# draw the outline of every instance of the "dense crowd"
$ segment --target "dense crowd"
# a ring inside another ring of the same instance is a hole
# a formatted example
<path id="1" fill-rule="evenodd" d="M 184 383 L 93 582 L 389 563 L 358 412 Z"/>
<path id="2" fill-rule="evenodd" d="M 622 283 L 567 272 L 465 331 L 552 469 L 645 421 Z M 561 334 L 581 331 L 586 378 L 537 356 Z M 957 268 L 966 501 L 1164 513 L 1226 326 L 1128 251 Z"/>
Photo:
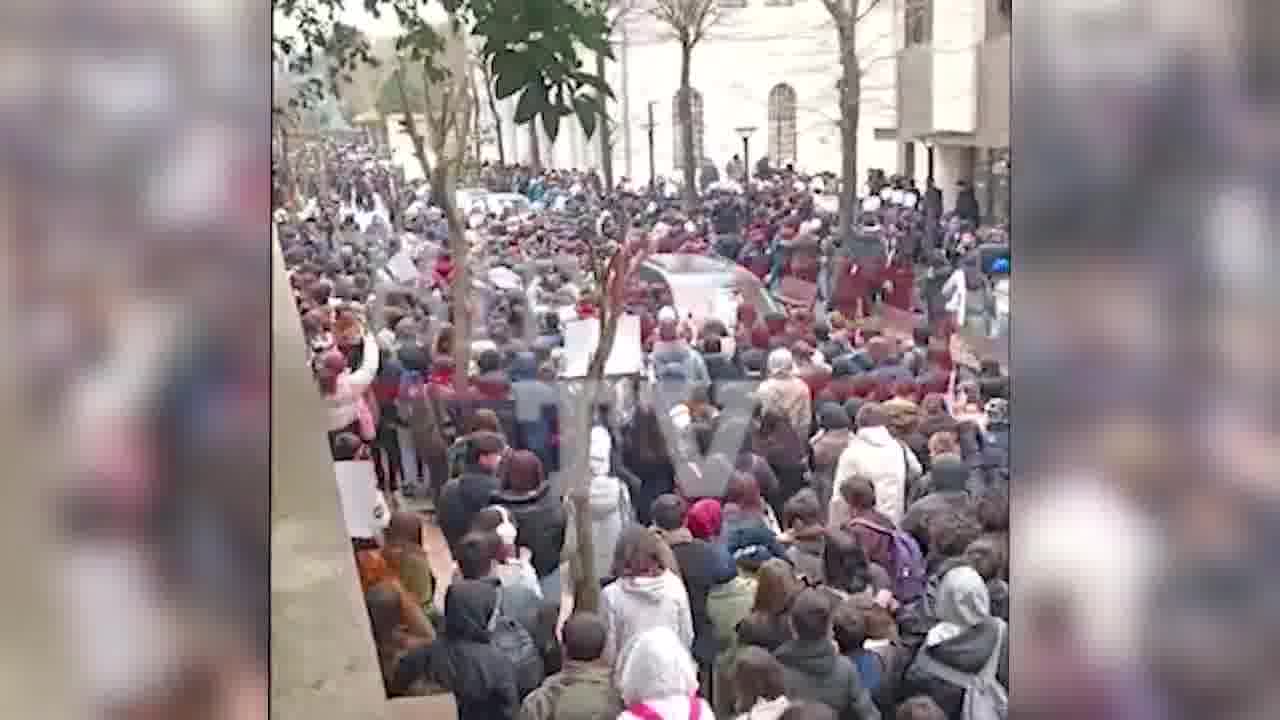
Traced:
<path id="1" fill-rule="evenodd" d="M 748 181 L 707 183 L 698 210 L 688 213 L 665 187 L 606 189 L 594 173 L 485 166 L 478 177 L 486 189 L 521 194 L 530 206 L 463 205 L 476 320 L 470 334 L 453 327 L 455 265 L 447 221 L 425 184 L 408 182 L 364 147 L 337 144 L 328 148 L 327 187 L 308 187 L 307 202 L 279 203 L 278 232 L 327 415 L 335 465 L 366 464 L 380 493 L 368 519 L 347 519 L 388 695 L 451 692 L 462 720 L 712 720 L 716 717 L 949 720 L 1007 717 L 1009 381 L 996 357 L 957 357 L 957 339 L 1003 336 L 1008 324 L 1008 236 L 1001 227 L 984 227 L 970 188 L 961 189 L 948 212 L 940 189 L 901 178 L 870 177 L 853 231 L 842 238 L 819 181 L 787 168 Z M 605 299 L 593 285 L 589 259 L 638 232 L 661 254 L 722 256 L 738 264 L 780 303 L 766 313 L 742 299 L 730 317 L 691 317 L 660 284 L 634 281 L 621 301 L 640 319 L 644 371 L 621 379 L 592 418 L 588 478 L 563 478 L 561 395 L 566 364 L 565 325 L 597 316 Z M 567 496 L 577 488 L 587 495 L 595 578 L 577 563 L 579 535 Z M 433 567 L 424 547 L 432 516 L 409 509 L 429 499 L 454 566 Z M 567 608 L 573 586 L 600 583 L 598 609 Z M 469 336 L 471 367 L 456 367 L 454 342 Z"/>

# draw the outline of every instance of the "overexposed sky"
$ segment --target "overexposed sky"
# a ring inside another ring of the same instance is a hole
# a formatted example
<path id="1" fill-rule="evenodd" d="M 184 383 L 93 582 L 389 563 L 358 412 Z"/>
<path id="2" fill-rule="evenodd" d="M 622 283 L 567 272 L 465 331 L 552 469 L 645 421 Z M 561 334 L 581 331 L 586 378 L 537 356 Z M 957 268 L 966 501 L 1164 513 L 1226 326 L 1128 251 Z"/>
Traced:
<path id="1" fill-rule="evenodd" d="M 393 13 L 389 11 L 383 14 L 381 18 L 376 18 L 365 10 L 363 0 L 346 0 L 345 9 L 338 19 L 361 29 L 368 35 L 374 38 L 385 37 L 393 37 L 399 33 L 401 28 Z M 291 33 L 296 29 L 296 25 L 287 19 L 283 18 L 277 13 L 274 18 L 274 32 L 278 34 Z M 441 4 L 436 3 L 431 6 L 434 11 L 430 20 L 434 23 L 442 22 L 447 17 Z"/>

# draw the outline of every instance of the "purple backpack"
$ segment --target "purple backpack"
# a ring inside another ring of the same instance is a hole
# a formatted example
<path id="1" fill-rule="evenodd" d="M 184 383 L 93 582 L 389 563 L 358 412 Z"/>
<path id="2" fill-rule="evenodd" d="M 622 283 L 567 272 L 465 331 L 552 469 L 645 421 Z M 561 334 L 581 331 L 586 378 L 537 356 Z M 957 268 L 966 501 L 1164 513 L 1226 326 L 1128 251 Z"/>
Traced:
<path id="1" fill-rule="evenodd" d="M 913 536 L 901 530 L 886 528 L 864 519 L 855 519 L 850 523 L 867 528 L 890 538 L 891 567 L 885 569 L 892 576 L 894 598 L 904 604 L 923 596 L 927 580 L 924 557 L 919 545 Z"/>

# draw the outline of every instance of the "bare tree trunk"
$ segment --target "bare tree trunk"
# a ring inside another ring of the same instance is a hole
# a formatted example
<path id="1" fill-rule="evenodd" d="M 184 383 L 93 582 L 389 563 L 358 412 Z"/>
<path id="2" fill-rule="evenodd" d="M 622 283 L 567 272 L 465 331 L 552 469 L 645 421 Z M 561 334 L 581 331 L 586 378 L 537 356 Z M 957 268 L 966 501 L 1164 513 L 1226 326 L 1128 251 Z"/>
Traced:
<path id="1" fill-rule="evenodd" d="M 534 173 L 541 173 L 543 168 L 540 139 L 537 127 L 537 119 L 535 118 L 528 123 L 528 128 L 530 144 L 531 166 Z"/>
<path id="2" fill-rule="evenodd" d="M 601 157 L 601 168 L 604 186 L 606 192 L 610 191 L 614 186 L 611 128 L 609 126 L 609 115 L 607 107 L 608 97 L 602 92 L 598 92 L 597 96 L 600 112 L 597 130 L 599 134 Z M 596 68 L 597 76 L 603 79 L 607 70 L 605 56 L 601 53 L 596 53 Z"/>
<path id="3" fill-rule="evenodd" d="M 495 130 L 497 149 L 500 164 L 506 165 L 506 157 L 503 121 L 499 113 L 497 101 L 493 89 L 494 80 L 490 69 L 487 64 L 482 62 L 481 64 L 488 106 L 493 118 Z"/>
<path id="4" fill-rule="evenodd" d="M 286 195 L 286 203 L 291 209 L 297 202 L 297 192 L 289 149 L 288 130 L 284 122 L 278 123 L 281 153 L 281 167 Z"/>
<path id="5" fill-rule="evenodd" d="M 851 236 L 856 211 L 857 163 L 857 142 L 860 118 L 861 72 L 854 39 L 854 29 L 850 27 L 839 29 L 839 41 L 842 77 L 840 99 L 840 126 L 842 163 L 841 188 L 839 199 L 839 214 L 838 237 L 847 238 Z"/>
<path id="6" fill-rule="evenodd" d="M 451 285 L 451 293 L 455 301 L 452 306 L 454 313 L 454 338 L 455 386 L 460 390 L 465 389 L 469 373 L 471 322 L 470 305 L 466 302 L 457 302 L 458 298 L 466 299 L 469 295 L 464 290 L 470 286 L 470 273 L 468 267 L 469 248 L 466 237 L 465 226 L 455 204 L 450 170 L 442 152 L 438 154 L 439 165 L 433 169 L 426 152 L 424 139 L 417 125 L 400 73 L 396 78 L 398 91 L 405 113 L 406 129 L 425 175 L 430 179 L 432 202 L 442 210 L 449 230 L 449 246 L 454 268 L 454 276 Z M 446 138 L 436 140 L 437 150 L 444 149 Z"/>
<path id="7" fill-rule="evenodd" d="M 698 199 L 696 176 L 698 160 L 695 156 L 694 140 L 695 136 L 693 124 L 691 74 L 692 44 L 681 42 L 680 99 L 678 106 L 678 112 L 681 124 L 681 150 L 683 169 L 683 194 L 685 210 L 691 213 L 696 210 Z"/>

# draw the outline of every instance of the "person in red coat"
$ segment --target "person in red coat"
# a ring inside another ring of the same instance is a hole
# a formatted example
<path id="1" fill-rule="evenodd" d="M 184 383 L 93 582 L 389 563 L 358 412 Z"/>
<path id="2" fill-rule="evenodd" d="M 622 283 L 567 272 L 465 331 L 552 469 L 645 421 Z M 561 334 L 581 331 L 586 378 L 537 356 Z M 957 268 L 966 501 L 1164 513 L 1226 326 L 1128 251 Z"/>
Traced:
<path id="1" fill-rule="evenodd" d="M 909 257 L 896 258 L 892 264 L 884 268 L 881 274 L 881 284 L 885 289 L 883 297 L 886 304 L 905 311 L 912 311 L 914 303 L 914 292 L 915 272 Z"/>

